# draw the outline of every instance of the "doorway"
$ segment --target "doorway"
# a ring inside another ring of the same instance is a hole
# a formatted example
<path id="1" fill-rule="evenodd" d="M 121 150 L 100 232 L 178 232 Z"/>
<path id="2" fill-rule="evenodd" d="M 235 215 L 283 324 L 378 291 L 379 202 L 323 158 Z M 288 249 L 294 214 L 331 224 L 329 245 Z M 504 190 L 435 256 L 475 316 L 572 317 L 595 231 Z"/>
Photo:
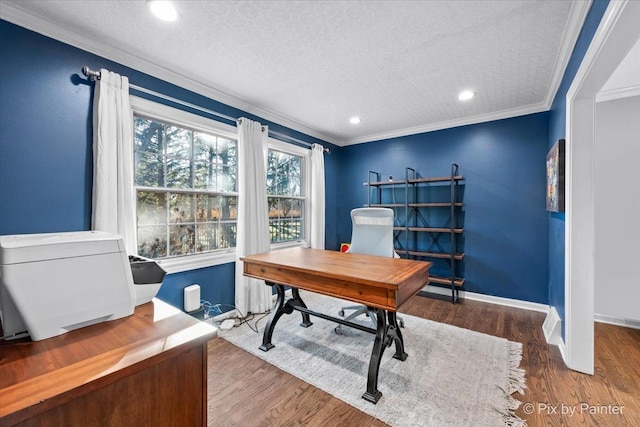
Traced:
<path id="1" fill-rule="evenodd" d="M 568 367 L 574 370 L 590 374 L 594 374 L 594 264 L 595 242 L 594 195 L 595 104 L 597 95 L 622 60 L 640 37 L 640 1 L 611 1 L 578 70 L 567 95 L 566 126 L 566 174 L 565 273 L 565 361 Z"/>

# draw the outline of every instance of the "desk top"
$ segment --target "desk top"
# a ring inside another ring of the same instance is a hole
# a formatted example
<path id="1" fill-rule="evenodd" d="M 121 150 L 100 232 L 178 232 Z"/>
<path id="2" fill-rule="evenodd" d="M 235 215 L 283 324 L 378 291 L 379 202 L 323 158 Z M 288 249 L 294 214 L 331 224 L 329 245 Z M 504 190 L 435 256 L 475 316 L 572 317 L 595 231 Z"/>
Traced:
<path id="1" fill-rule="evenodd" d="M 352 301 L 366 305 L 394 311 L 405 301 L 429 283 L 428 274 L 431 262 L 357 254 L 345 253 L 334 251 L 296 247 L 243 257 L 245 275 Z"/>
<path id="2" fill-rule="evenodd" d="M 20 419 L 19 413 L 28 413 L 40 412 L 82 395 L 113 381 L 120 376 L 132 374 L 184 350 L 184 345 L 199 345 L 215 337 L 216 329 L 211 325 L 197 320 L 177 309 L 157 299 L 136 308 L 133 315 L 75 330 L 62 335 L 35 342 L 28 340 L 0 341 L 0 422 L 4 416 Z"/>

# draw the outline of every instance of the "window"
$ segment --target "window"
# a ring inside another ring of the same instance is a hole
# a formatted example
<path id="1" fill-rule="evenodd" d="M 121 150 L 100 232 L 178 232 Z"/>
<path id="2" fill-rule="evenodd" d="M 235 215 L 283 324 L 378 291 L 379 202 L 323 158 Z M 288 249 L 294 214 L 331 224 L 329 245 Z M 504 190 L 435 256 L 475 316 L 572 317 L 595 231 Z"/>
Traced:
<path id="1" fill-rule="evenodd" d="M 235 247 L 237 210 L 236 183 L 236 141 L 213 134 L 198 131 L 158 120 L 136 115 L 134 119 L 135 139 L 135 181 L 137 201 L 138 254 L 152 258 L 161 258 L 205 252 Z"/>
<path id="2" fill-rule="evenodd" d="M 303 156 L 288 153 L 271 148 L 268 150 L 267 169 L 267 188 L 269 217 L 270 239 L 272 244 L 304 240 L 306 235 L 305 230 L 305 191 L 303 178 L 305 166 Z"/>
<path id="3" fill-rule="evenodd" d="M 225 129 L 214 122 L 179 110 L 132 97 L 134 112 L 135 185 L 137 201 L 137 224 L 138 252 L 141 256 L 169 261 L 173 258 L 189 255 L 203 254 L 208 255 L 204 265 L 188 265 L 190 269 L 212 264 L 211 257 L 231 251 L 235 246 L 237 222 L 237 146 L 235 128 L 229 126 Z M 233 259 L 227 255 L 225 261 Z"/>
<path id="4" fill-rule="evenodd" d="M 137 218 L 138 250 L 140 255 L 157 259 L 167 272 L 171 273 L 234 261 L 237 225 L 237 131 L 235 127 L 144 99 L 132 96 L 131 103 L 134 112 L 135 186 L 137 198 Z M 309 194 L 310 150 L 270 138 L 267 163 L 267 186 L 271 243 L 274 247 L 294 245 L 308 246 L 308 200 Z"/>

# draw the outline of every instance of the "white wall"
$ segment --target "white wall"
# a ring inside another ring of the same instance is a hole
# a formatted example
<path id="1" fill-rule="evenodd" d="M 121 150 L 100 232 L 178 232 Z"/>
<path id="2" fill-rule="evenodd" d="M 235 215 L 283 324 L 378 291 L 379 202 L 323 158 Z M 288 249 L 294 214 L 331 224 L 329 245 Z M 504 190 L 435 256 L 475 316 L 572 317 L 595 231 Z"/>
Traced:
<path id="1" fill-rule="evenodd" d="M 613 91 L 617 89 L 633 87 L 640 85 L 640 40 L 638 40 L 634 46 L 629 52 L 609 79 L 606 84 L 602 87 L 601 92 Z"/>
<path id="2" fill-rule="evenodd" d="M 595 156 L 594 208 L 595 222 L 595 310 L 596 318 L 601 317 L 632 320 L 637 323 L 640 319 L 640 95 L 626 98 L 597 103 L 595 125 L 596 131 Z"/>

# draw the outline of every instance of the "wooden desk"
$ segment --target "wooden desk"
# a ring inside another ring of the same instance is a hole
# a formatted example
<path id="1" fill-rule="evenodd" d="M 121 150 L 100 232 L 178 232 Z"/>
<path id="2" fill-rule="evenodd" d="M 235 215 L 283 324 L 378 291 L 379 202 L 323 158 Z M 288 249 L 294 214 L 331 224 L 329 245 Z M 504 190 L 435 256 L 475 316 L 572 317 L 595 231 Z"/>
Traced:
<path id="1" fill-rule="evenodd" d="M 407 358 L 400 328 L 397 322 L 396 311 L 403 303 L 429 283 L 428 272 L 432 264 L 428 262 L 363 255 L 296 247 L 248 256 L 240 259 L 244 262 L 244 275 L 264 280 L 268 285 L 276 287 L 277 299 L 264 331 L 261 349 L 267 351 L 274 347 L 271 340 L 276 323 L 283 314 L 291 314 L 294 310 L 302 313 L 302 327 L 311 327 L 310 314 L 376 335 L 369 365 L 367 388 L 363 398 L 376 404 L 382 394 L 377 388 L 379 366 L 384 350 L 394 342 L 396 351 L 393 357 L 403 361 Z M 376 329 L 370 328 L 335 317 L 309 310 L 300 296 L 299 289 L 306 290 L 363 304 L 376 313 Z M 293 297 L 285 302 L 284 285 L 291 286 Z"/>
<path id="2" fill-rule="evenodd" d="M 25 340 L 0 342 L 0 426 L 143 426 L 207 426 L 207 342 L 215 336 L 216 328 L 198 320 L 155 298 L 152 302 L 137 307 L 132 316 L 79 329 L 59 336 L 36 342 Z"/>

